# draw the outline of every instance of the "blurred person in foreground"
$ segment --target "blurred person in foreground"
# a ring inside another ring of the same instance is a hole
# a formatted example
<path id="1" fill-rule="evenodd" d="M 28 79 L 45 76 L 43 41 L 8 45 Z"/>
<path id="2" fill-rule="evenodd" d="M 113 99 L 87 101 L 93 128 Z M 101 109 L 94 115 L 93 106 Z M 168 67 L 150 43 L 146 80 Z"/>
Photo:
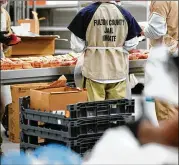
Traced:
<path id="1" fill-rule="evenodd" d="M 150 6 L 150 15 L 149 19 L 148 24 L 143 30 L 143 35 L 150 39 L 150 46 L 152 47 L 160 44 L 164 44 L 169 48 L 170 54 L 178 54 L 178 1 L 151 1 Z M 167 103 L 160 100 L 156 100 L 155 104 L 157 117 L 159 121 L 166 120 L 172 117 L 175 113 L 175 111 L 179 111 L 172 105 Z M 163 83 L 161 80 L 161 84 Z"/>
<path id="2" fill-rule="evenodd" d="M 17 37 L 12 33 L 11 28 L 11 22 L 10 17 L 8 13 L 5 9 L 5 8 L 7 4 L 7 0 L 0 0 L 0 14 L 1 12 L 0 21 L 0 54 L 1 58 L 5 58 L 9 53 L 9 46 L 11 46 L 20 42 L 20 38 Z M 2 122 L 2 119 L 4 114 L 5 106 L 11 103 L 12 102 L 11 97 L 11 95 L 10 86 L 1 86 L 1 98 L 0 115 L 0 122 Z M 0 154 L 2 154 L 1 147 L 2 141 L 2 137 L 0 134 Z"/>
<path id="3" fill-rule="evenodd" d="M 162 165 L 167 164 L 178 164 L 178 144 L 179 139 L 178 134 L 179 134 L 178 121 L 178 112 L 175 110 L 175 114 L 169 119 L 162 122 L 159 127 L 154 126 L 150 121 L 145 114 L 139 120 L 134 123 L 128 124 L 125 126 L 107 130 L 102 137 L 97 143 L 90 153 L 88 158 L 85 160 L 84 165 L 103 164 L 158 164 Z M 149 58 L 146 67 L 146 72 L 150 78 L 146 83 L 144 92 L 145 96 L 151 96 L 170 103 L 174 105 L 178 108 L 178 77 L 179 60 L 178 56 L 174 58 L 168 55 L 169 53 L 168 48 L 164 46 L 158 46 L 150 50 Z M 159 84 L 161 80 L 163 83 Z"/>
<path id="4" fill-rule="evenodd" d="M 166 120 L 158 127 L 153 126 L 151 122 L 147 118 L 145 115 L 135 122 L 127 124 L 124 126 L 108 129 L 103 135 L 90 152 L 90 153 L 83 157 L 83 158 L 73 152 L 69 149 L 58 145 L 51 145 L 39 148 L 31 154 L 27 154 L 21 153 L 21 156 L 17 152 L 6 154 L 2 158 L 2 165 L 11 165 L 15 164 L 22 165 L 48 164 L 55 165 L 57 164 L 62 165 L 73 165 L 77 164 L 88 165 L 107 164 L 105 165 L 114 164 L 114 165 L 118 164 L 125 165 L 123 164 L 149 165 L 147 164 L 156 165 L 162 165 L 167 164 L 178 165 L 178 117 L 177 113 L 172 119 Z M 169 58 L 167 49 L 164 47 L 158 47 L 150 52 L 147 69 L 149 74 L 151 69 L 151 71 L 156 70 L 155 74 L 152 74 L 150 85 L 148 82 L 145 90 L 145 94 L 149 96 L 154 96 L 163 100 L 167 100 L 174 104 L 174 105 L 178 106 L 177 94 L 176 89 L 178 85 L 178 82 L 174 83 L 173 86 L 166 86 L 174 80 L 176 75 L 178 71 L 179 64 L 179 60 L 173 59 L 170 61 Z M 159 87 L 159 90 L 156 90 L 156 86 L 162 77 L 165 83 Z M 160 55 L 163 60 L 157 62 L 158 67 L 156 69 L 156 55 Z M 163 90 L 168 87 L 170 92 Z M 151 89 L 155 90 L 155 93 L 150 91 Z M 154 61 L 155 65 L 152 65 Z M 171 62 L 167 63 L 169 61 Z"/>
<path id="5" fill-rule="evenodd" d="M 80 58 L 81 64 L 81 70 L 84 80 L 81 86 L 87 88 L 89 101 L 101 101 L 109 99 L 121 99 L 127 97 L 128 78 L 128 67 L 129 69 L 128 51 L 135 49 L 138 44 L 138 37 L 142 31 L 142 30 L 135 19 L 128 11 L 121 7 L 119 3 L 115 1 L 105 0 L 99 0 L 86 7 L 79 12 L 72 21 L 68 28 L 71 32 L 71 49 L 78 53 L 82 52 L 85 54 Z M 78 67 L 78 61 L 77 64 Z"/>

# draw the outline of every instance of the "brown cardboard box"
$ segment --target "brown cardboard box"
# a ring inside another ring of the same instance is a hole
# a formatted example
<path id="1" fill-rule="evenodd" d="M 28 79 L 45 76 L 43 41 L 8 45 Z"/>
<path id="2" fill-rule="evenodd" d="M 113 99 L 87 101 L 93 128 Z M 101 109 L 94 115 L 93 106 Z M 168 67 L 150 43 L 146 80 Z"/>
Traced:
<path id="1" fill-rule="evenodd" d="M 39 34 L 39 23 L 38 14 L 36 12 L 32 11 L 33 17 L 33 19 L 24 19 L 18 20 L 18 24 L 21 25 L 25 24 L 29 24 L 30 28 L 30 32 L 34 33 L 35 34 Z"/>
<path id="2" fill-rule="evenodd" d="M 54 88 L 38 90 L 30 90 L 30 107 L 33 109 L 44 111 L 55 111 L 59 110 L 66 111 L 67 109 L 67 105 L 72 104 L 74 104 L 80 102 L 86 102 L 87 100 L 87 91 L 85 90 L 80 90 L 73 88 L 66 87 L 63 87 L 59 88 Z"/>
<path id="3" fill-rule="evenodd" d="M 12 106 L 9 111 L 9 139 L 11 142 L 18 143 L 20 142 L 20 135 L 19 137 L 20 132 L 19 109 L 19 98 L 22 97 L 29 96 L 29 92 L 31 88 L 32 89 L 38 88 L 43 86 L 43 87 L 47 86 L 48 83 L 35 83 L 31 84 L 26 84 L 12 85 L 11 88 L 12 102 Z"/>
<path id="4" fill-rule="evenodd" d="M 55 40 L 56 36 L 52 36 L 43 35 L 34 37 L 27 36 L 29 37 L 22 36 L 18 36 L 20 37 L 22 41 L 18 44 L 13 46 L 12 49 L 12 56 L 15 55 L 17 56 L 22 55 L 53 55 L 55 52 Z"/>

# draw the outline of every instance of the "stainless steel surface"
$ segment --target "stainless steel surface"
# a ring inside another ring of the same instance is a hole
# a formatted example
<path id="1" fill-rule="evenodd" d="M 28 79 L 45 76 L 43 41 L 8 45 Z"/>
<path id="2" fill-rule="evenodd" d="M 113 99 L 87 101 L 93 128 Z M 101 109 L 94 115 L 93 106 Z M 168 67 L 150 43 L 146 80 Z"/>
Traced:
<path id="1" fill-rule="evenodd" d="M 33 8 L 32 6 L 33 10 L 34 11 L 36 12 L 36 2 L 37 1 L 33 0 Z"/>
<path id="2" fill-rule="evenodd" d="M 61 55 L 69 53 L 71 50 L 72 49 L 56 49 L 55 51 L 55 55 Z"/>
<path id="3" fill-rule="evenodd" d="M 35 82 L 44 81 L 48 81 L 57 79 L 60 75 L 73 75 L 74 71 L 74 66 L 72 67 L 67 66 L 67 67 L 49 68 L 39 68 L 31 69 L 15 70 L 5 71 L 1 71 L 1 84 L 5 84 L 22 83 Z M 142 62 L 137 61 L 137 64 L 135 64 L 136 67 L 142 70 L 144 69 L 143 67 L 146 62 L 142 61 Z M 134 61 L 130 61 L 130 68 L 133 69 L 134 67 Z M 143 76 L 143 73 L 141 73 L 137 75 Z"/>
<path id="4" fill-rule="evenodd" d="M 10 3 L 9 1 L 6 8 L 8 12 L 9 14 L 10 12 Z"/>
<path id="5" fill-rule="evenodd" d="M 78 6 L 79 5 L 71 4 L 66 3 L 64 6 L 64 4 L 60 5 L 62 4 L 54 5 L 42 5 L 40 6 L 36 5 L 36 8 L 39 9 L 46 9 L 55 8 L 53 9 L 58 8 L 77 8 Z M 32 8 L 32 6 L 29 7 Z"/>
<path id="6" fill-rule="evenodd" d="M 131 60 L 130 63 L 130 69 L 135 68 L 145 68 L 145 67 L 147 60 L 145 59 L 143 60 Z"/>
<path id="7" fill-rule="evenodd" d="M 47 26 L 45 27 L 40 27 L 40 31 L 43 32 L 52 32 L 65 31 L 70 31 L 66 28 L 68 27 L 63 27 L 53 26 L 55 27 L 49 26 L 50 27 Z"/>
<path id="8" fill-rule="evenodd" d="M 22 1 L 22 19 L 25 19 L 25 6 L 26 2 L 24 1 Z"/>
<path id="9" fill-rule="evenodd" d="M 139 22 L 144 22 L 148 21 L 146 20 L 148 12 L 147 1 L 122 1 L 122 7 L 123 7 L 129 11 L 135 19 Z M 142 49 L 147 49 L 147 41 L 143 41 L 145 42 L 140 42 L 137 48 Z"/>
<path id="10" fill-rule="evenodd" d="M 143 74 L 135 74 L 134 72 L 134 74 L 137 79 L 139 83 L 141 83 L 145 84 L 145 75 Z"/>
<path id="11" fill-rule="evenodd" d="M 30 13 L 29 8 L 28 1 L 24 1 L 26 2 L 26 18 L 30 19 L 28 18 L 30 18 Z"/>
<path id="12" fill-rule="evenodd" d="M 46 81 L 55 80 L 61 75 L 69 75 L 74 73 L 74 67 L 60 67 L 58 68 L 45 68 L 31 69 L 17 70 L 1 71 L 1 84 L 7 84 L 22 83 L 35 82 Z"/>
<path id="13" fill-rule="evenodd" d="M 17 1 L 16 4 L 17 10 L 16 8 L 17 12 L 16 22 L 17 24 L 17 20 L 22 19 L 22 1 Z"/>
<path id="14" fill-rule="evenodd" d="M 17 1 L 14 1 L 14 23 L 13 21 L 14 24 L 12 25 L 16 26 L 17 24 Z"/>

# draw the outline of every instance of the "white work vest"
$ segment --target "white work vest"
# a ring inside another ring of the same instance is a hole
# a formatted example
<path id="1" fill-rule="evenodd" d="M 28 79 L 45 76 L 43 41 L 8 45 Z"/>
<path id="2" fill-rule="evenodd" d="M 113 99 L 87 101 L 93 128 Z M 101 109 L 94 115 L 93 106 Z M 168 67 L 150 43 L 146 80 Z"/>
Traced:
<path id="1" fill-rule="evenodd" d="M 95 79 L 102 80 L 119 80 L 125 78 L 128 73 L 128 59 L 127 52 L 123 51 L 123 46 L 127 36 L 128 32 L 128 26 L 127 22 L 122 14 L 120 10 L 115 4 L 109 3 L 102 3 L 99 7 L 95 13 L 88 26 L 86 34 L 87 48 L 85 52 L 84 59 L 84 63 L 82 68 L 82 72 L 83 76 L 87 78 L 97 80 Z"/>

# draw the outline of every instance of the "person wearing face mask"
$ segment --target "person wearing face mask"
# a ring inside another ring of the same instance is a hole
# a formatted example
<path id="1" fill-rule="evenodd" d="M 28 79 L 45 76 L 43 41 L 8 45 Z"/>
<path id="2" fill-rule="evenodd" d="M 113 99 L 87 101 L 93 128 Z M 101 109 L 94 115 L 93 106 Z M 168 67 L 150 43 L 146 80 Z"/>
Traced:
<path id="1" fill-rule="evenodd" d="M 143 35 L 150 39 L 150 46 L 152 47 L 157 45 L 164 44 L 169 48 L 170 54 L 178 54 L 178 1 L 151 1 L 150 8 L 150 15 L 149 19 L 148 24 L 143 30 Z M 168 119 L 176 113 L 174 112 L 179 110 L 174 107 L 174 106 L 162 101 L 158 100 L 157 99 L 155 103 L 156 107 L 156 112 L 158 120 L 160 121 Z"/>
<path id="2" fill-rule="evenodd" d="M 71 32 L 71 49 L 78 53 L 83 52 L 85 56 L 82 56 L 81 61 L 84 61 L 81 68 L 82 74 L 84 78 L 83 82 L 81 86 L 87 88 L 89 101 L 100 101 L 108 99 L 121 99 L 127 97 L 128 71 L 128 51 L 135 49 L 138 44 L 138 36 L 142 31 L 140 27 L 133 16 L 127 11 L 123 8 L 116 1 L 103 0 L 97 1 L 86 7 L 79 12 L 68 27 Z"/>
<path id="3" fill-rule="evenodd" d="M 154 126 L 150 120 L 145 110 L 145 106 L 141 109 L 143 110 L 142 117 L 133 123 L 129 123 L 124 126 L 108 129 L 103 135 L 93 148 L 86 159 L 83 165 L 104 164 L 144 164 L 157 164 L 161 165 L 168 164 L 178 164 L 178 150 L 179 140 L 178 135 L 179 131 L 178 124 L 178 112 L 168 120 L 163 121 L 160 126 Z M 179 57 L 168 56 L 169 52 L 165 46 L 159 46 L 151 49 L 148 61 L 146 65 L 146 71 L 150 76 L 150 80 L 146 82 L 146 86 L 143 95 L 158 98 L 162 100 L 170 102 L 178 108 L 178 79 L 175 77 L 178 76 L 179 62 Z M 159 86 L 158 85 L 162 79 L 163 83 Z"/>

